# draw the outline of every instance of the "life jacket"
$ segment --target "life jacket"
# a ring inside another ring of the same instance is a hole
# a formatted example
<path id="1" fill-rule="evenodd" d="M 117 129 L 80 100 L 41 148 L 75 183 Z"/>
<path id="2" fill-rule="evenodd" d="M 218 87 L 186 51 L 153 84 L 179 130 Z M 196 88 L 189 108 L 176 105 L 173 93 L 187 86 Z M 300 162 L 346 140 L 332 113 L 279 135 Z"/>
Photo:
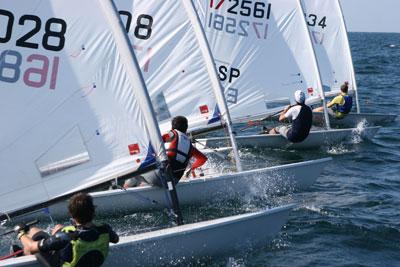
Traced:
<path id="1" fill-rule="evenodd" d="M 342 97 L 344 98 L 344 104 L 342 105 L 337 105 L 337 111 L 341 113 L 346 114 L 350 113 L 350 112 L 352 108 L 353 100 L 351 96 L 347 95 L 346 95 Z"/>
<path id="2" fill-rule="evenodd" d="M 308 137 L 312 124 L 312 111 L 310 107 L 302 103 L 301 108 L 301 109 L 296 119 L 292 121 L 292 126 L 289 130 L 287 134 L 287 139 L 293 143 L 298 143 L 303 141 Z"/>
<path id="3" fill-rule="evenodd" d="M 167 153 L 171 166 L 175 178 L 179 180 L 182 177 L 191 157 L 193 147 L 191 141 L 187 135 L 177 130 L 174 129 L 170 131 L 174 134 L 173 135 L 172 140 L 167 150 L 166 149 Z"/>
<path id="4" fill-rule="evenodd" d="M 66 226 L 61 231 L 68 234 L 71 238 L 72 254 L 72 260 L 68 262 L 64 260 L 63 267 L 88 266 L 100 266 L 104 261 L 108 255 L 110 238 L 109 234 L 109 230 L 104 226 L 95 226 L 88 229 L 80 229 L 73 226 Z"/>

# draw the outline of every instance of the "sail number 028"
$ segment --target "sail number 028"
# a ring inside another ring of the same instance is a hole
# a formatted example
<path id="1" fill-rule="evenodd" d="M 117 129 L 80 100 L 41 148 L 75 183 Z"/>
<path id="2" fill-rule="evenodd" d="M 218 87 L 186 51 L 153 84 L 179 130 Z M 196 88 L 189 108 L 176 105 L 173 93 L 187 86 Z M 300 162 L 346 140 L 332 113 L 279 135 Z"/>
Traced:
<path id="1" fill-rule="evenodd" d="M 57 18 L 51 18 L 46 21 L 45 26 L 45 32 L 42 38 L 42 45 L 44 49 L 52 51 L 60 51 L 64 48 L 65 42 L 65 34 L 67 29 L 67 25 L 65 21 L 61 19 Z M 42 20 L 38 16 L 32 15 L 24 15 L 19 18 L 18 23 L 20 25 L 31 24 L 33 23 L 31 30 L 22 35 L 16 42 L 16 46 L 30 48 L 34 49 L 38 49 L 39 45 L 36 43 L 29 40 L 41 31 L 42 25 Z M 10 41 L 12 36 L 14 25 L 15 18 L 14 14 L 9 11 L 0 9 L 0 18 L 5 16 L 6 20 L 6 32 L 1 36 L 0 34 L 0 43 L 6 43 Z M 50 40 L 59 40 L 51 44 Z"/>

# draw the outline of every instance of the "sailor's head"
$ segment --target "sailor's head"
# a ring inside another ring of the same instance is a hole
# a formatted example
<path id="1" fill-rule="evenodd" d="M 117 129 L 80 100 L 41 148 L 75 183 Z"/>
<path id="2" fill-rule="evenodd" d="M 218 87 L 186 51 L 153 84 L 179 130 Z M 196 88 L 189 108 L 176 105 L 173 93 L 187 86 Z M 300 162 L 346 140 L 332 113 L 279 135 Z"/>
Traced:
<path id="1" fill-rule="evenodd" d="M 95 207 L 93 204 L 93 200 L 91 196 L 85 193 L 77 193 L 71 197 L 69 201 L 68 210 L 72 218 L 79 224 L 84 224 L 88 223 L 92 221 L 95 213 Z"/>
<path id="2" fill-rule="evenodd" d="M 294 95 L 295 101 L 299 104 L 304 104 L 305 102 L 305 95 L 303 91 L 299 90 L 297 90 Z"/>
<path id="3" fill-rule="evenodd" d="M 172 123 L 172 129 L 178 130 L 179 131 L 183 133 L 187 133 L 186 132 L 188 128 L 188 121 L 186 117 L 182 116 L 177 116 L 173 118 Z"/>
<path id="4" fill-rule="evenodd" d="M 346 81 L 341 87 L 341 92 L 347 94 L 348 92 L 348 87 L 349 83 Z"/>

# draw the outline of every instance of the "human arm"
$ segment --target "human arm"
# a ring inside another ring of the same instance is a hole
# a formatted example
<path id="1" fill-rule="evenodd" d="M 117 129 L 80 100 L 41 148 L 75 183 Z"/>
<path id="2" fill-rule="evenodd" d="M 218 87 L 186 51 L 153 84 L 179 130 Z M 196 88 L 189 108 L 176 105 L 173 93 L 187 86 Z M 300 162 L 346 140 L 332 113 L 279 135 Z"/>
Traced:
<path id="1" fill-rule="evenodd" d="M 200 167 L 205 164 L 205 162 L 209 159 L 201 152 L 197 149 L 198 148 L 193 147 L 191 156 L 195 158 L 195 160 L 192 165 L 191 168 L 192 176 L 195 177 L 195 173 L 194 171 L 195 169 Z"/>
<path id="2" fill-rule="evenodd" d="M 343 104 L 344 100 L 343 96 L 339 95 L 337 96 L 327 104 L 327 107 L 330 108 L 335 105 L 337 105 L 335 104 L 339 105 Z"/>
<path id="3" fill-rule="evenodd" d="M 175 136 L 175 135 L 173 131 L 169 131 L 169 132 L 162 135 L 162 138 L 164 142 L 171 142 Z"/>
<path id="4" fill-rule="evenodd" d="M 58 231 L 56 234 L 44 239 L 38 241 L 34 241 L 31 237 L 30 235 L 25 234 L 21 236 L 20 235 L 20 240 L 23 246 L 24 250 L 24 254 L 27 255 L 34 254 L 40 252 L 45 252 L 56 251 L 62 249 L 70 243 L 70 236 L 66 233 Z"/>
<path id="5" fill-rule="evenodd" d="M 280 122 L 284 122 L 288 117 L 287 111 L 288 112 L 290 110 L 291 106 L 290 105 L 286 107 L 281 113 L 279 119 Z"/>
<path id="6" fill-rule="evenodd" d="M 110 241 L 111 243 L 115 243 L 114 244 L 119 242 L 119 235 L 114 231 L 110 225 L 106 224 L 105 226 L 108 230 Z"/>

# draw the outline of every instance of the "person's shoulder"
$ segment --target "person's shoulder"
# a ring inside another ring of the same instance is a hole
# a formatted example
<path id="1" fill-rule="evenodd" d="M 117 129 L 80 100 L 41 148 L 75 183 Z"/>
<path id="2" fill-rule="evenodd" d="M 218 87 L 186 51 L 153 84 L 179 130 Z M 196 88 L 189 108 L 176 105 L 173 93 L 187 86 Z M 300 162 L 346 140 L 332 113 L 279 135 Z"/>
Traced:
<path id="1" fill-rule="evenodd" d="M 332 102 L 336 104 L 340 104 L 344 98 L 340 93 L 338 96 L 337 94 L 337 96 L 333 98 Z"/>
<path id="2" fill-rule="evenodd" d="M 300 105 L 294 105 L 296 106 L 292 106 L 288 111 L 288 112 L 293 113 L 299 112 L 301 110 L 302 106 Z"/>
<path id="3" fill-rule="evenodd" d="M 103 224 L 97 225 L 96 226 L 99 231 L 100 229 L 100 232 L 105 233 L 109 233 L 114 232 L 114 231 L 111 226 L 110 224 L 104 223 Z"/>

